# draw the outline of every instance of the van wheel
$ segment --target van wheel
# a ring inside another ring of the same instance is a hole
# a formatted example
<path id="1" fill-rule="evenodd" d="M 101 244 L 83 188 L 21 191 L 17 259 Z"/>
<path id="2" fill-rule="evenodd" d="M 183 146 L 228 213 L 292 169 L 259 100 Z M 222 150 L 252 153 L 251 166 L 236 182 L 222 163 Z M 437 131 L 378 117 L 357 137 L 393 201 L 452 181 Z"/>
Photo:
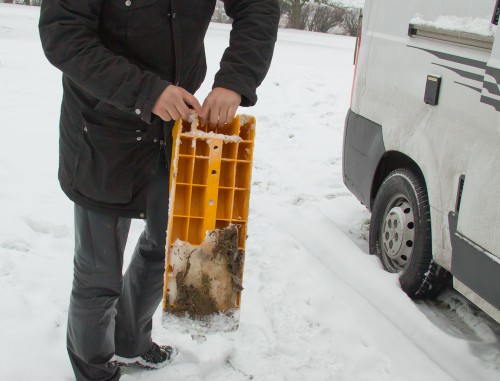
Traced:
<path id="1" fill-rule="evenodd" d="M 401 274 L 399 279 L 402 289 L 412 298 L 427 298 L 436 296 L 449 278 L 448 272 L 434 263 L 432 253 L 431 226 L 429 202 L 424 182 L 411 171 L 407 169 L 399 169 L 390 173 L 382 184 L 376 196 L 372 212 L 369 241 L 370 253 L 378 255 L 385 270 Z"/>

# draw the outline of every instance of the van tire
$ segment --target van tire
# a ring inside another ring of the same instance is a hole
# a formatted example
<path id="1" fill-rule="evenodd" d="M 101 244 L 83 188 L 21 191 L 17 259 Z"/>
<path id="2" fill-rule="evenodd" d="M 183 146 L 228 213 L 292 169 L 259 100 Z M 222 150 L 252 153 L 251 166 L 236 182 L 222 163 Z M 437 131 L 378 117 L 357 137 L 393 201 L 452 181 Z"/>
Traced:
<path id="1" fill-rule="evenodd" d="M 373 207 L 370 226 L 369 245 L 370 253 L 378 255 L 385 270 L 389 272 L 400 273 L 399 281 L 404 292 L 412 299 L 420 299 L 436 297 L 449 279 L 450 273 L 433 262 L 430 209 L 426 188 L 423 180 L 408 169 L 397 169 L 390 173 L 384 180 L 377 193 Z"/>

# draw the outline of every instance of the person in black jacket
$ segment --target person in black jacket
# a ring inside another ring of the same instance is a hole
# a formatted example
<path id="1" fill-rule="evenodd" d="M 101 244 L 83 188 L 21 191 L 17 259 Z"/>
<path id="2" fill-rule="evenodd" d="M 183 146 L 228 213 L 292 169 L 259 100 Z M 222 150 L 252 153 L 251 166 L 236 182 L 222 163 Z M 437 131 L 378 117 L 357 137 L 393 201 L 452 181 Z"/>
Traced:
<path id="1" fill-rule="evenodd" d="M 256 90 L 268 71 L 276 39 L 279 16 L 278 0 L 224 0 L 224 7 L 233 22 L 229 45 L 223 56 L 210 93 L 201 106 L 193 95 L 203 81 L 206 73 L 204 38 L 217 0 L 43 0 L 39 28 L 43 49 L 49 61 L 63 72 L 63 96 L 60 120 L 60 144 L 59 179 L 62 189 L 75 204 L 75 242 L 74 279 L 68 315 L 67 348 L 77 380 L 119 380 L 119 365 L 133 363 L 154 368 L 169 363 L 176 351 L 173 347 L 156 345 L 151 338 L 152 316 L 162 298 L 166 230 L 168 209 L 168 187 L 173 121 L 188 116 L 190 106 L 204 120 L 220 127 L 232 120 L 239 106 L 251 106 L 257 102 Z M 126 273 L 122 276 L 123 255 L 131 218 L 145 218 L 146 224 Z"/>

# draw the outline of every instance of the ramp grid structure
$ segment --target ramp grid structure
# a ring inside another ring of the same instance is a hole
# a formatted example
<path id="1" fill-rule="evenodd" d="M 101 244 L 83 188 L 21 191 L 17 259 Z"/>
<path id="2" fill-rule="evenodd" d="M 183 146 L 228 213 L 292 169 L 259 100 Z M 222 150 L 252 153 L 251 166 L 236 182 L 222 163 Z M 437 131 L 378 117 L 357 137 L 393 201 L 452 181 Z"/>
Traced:
<path id="1" fill-rule="evenodd" d="M 172 264 L 171 257 L 174 245 L 184 242 L 194 247 L 202 245 L 208 232 L 233 226 L 237 227 L 238 235 L 237 242 L 238 252 L 244 255 L 247 230 L 252 164 L 255 133 L 255 117 L 240 114 L 230 123 L 221 128 L 212 129 L 207 125 L 199 125 L 199 120 L 194 117 L 189 121 L 177 121 L 173 130 L 173 146 L 170 185 L 170 200 L 169 221 L 167 233 L 165 285 L 163 311 L 171 311 L 176 299 L 170 296 L 176 287 L 175 271 Z M 238 291 L 232 306 L 224 306 L 224 310 L 239 310 L 242 291 Z"/>

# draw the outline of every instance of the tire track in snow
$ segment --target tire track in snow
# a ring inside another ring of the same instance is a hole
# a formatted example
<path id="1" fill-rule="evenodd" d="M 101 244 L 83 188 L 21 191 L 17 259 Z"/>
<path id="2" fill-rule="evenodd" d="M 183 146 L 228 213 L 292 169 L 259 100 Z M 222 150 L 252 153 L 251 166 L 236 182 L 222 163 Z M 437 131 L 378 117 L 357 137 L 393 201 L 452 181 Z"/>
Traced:
<path id="1" fill-rule="evenodd" d="M 395 310 L 386 296 L 373 291 L 373 287 L 360 276 L 356 279 L 347 280 L 343 274 L 351 274 L 354 266 L 365 262 L 363 257 L 353 255 L 346 261 L 345 256 L 340 258 L 335 255 L 335 246 L 348 246 L 352 254 L 359 250 L 351 240 L 326 218 L 317 213 L 314 217 L 312 212 L 305 214 L 301 208 L 296 215 L 291 215 L 290 210 L 275 214 L 275 220 L 281 215 L 281 220 L 277 224 L 294 240 L 300 244 L 314 259 L 367 304 L 398 332 L 414 345 L 433 364 L 454 380 L 489 380 L 493 373 L 481 368 L 481 364 L 468 358 L 455 359 L 451 354 L 455 349 L 453 345 L 447 346 L 435 337 L 442 334 L 421 315 L 422 321 L 418 321 L 419 315 L 413 315 L 403 309 Z M 325 237 L 332 237 L 332 228 L 338 232 L 335 238 L 341 235 L 344 239 L 343 245 L 326 245 Z M 373 272 L 381 274 L 372 274 L 376 277 L 388 277 L 378 268 Z M 463 341 L 448 338 L 451 342 L 455 341 L 457 346 L 464 345 Z M 308 240 L 301 239 L 307 227 L 311 227 L 307 234 Z M 399 319 L 395 319 L 392 315 L 383 310 L 387 309 L 396 313 Z M 425 333 L 415 331 L 416 327 L 426 327 Z M 400 299 L 407 298 L 400 290 L 396 290 Z M 405 327 L 400 321 L 416 323 Z M 371 301 L 367 295 L 378 302 Z"/>

